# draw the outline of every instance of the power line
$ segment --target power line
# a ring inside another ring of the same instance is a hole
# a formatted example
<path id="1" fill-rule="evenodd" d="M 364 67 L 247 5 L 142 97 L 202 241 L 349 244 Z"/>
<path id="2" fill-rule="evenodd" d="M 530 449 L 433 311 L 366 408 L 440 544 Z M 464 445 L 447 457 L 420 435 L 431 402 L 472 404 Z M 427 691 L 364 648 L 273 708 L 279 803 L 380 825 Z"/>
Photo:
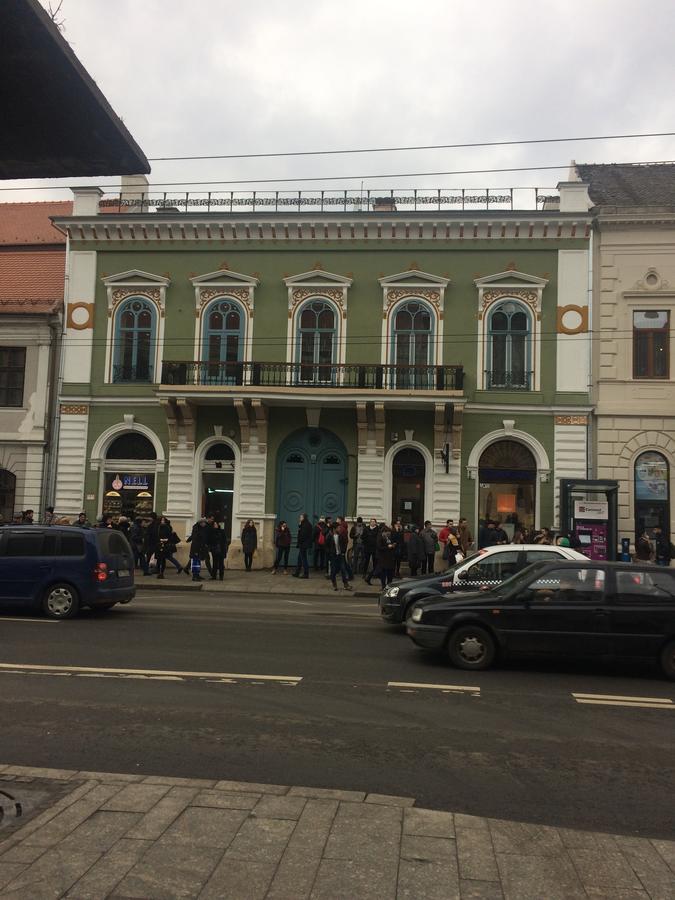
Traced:
<path id="1" fill-rule="evenodd" d="M 152 162 L 220 160 L 241 159 L 280 158 L 315 156 L 418 151 L 449 149 L 461 149 L 558 143 L 582 141 L 617 140 L 640 138 L 665 137 L 675 136 L 675 132 L 659 133 L 618 134 L 594 136 L 536 139 L 529 139 L 432 145 L 404 146 L 324 150 L 234 154 L 183 156 L 148 158 Z"/>
<path id="2" fill-rule="evenodd" d="M 194 186 L 270 184 L 314 182 L 328 182 L 352 180 L 365 181 L 369 180 L 427 177 L 442 177 L 460 175 L 508 173 L 517 172 L 531 172 L 569 169 L 570 162 L 560 165 L 532 166 L 445 171 L 441 172 L 428 172 L 319 176 L 291 178 L 245 179 L 221 181 L 212 180 L 206 181 L 183 181 L 154 183 L 150 188 L 165 187 L 187 187 Z M 673 165 L 675 160 L 648 160 L 616 163 L 610 165 L 619 166 Z M 2 187 L 0 191 L 65 190 L 73 185 L 62 186 L 51 186 Z M 114 193 L 120 194 L 120 183 L 110 184 L 103 183 L 95 186 L 103 188 L 114 188 Z M 76 185 L 73 187 L 86 187 L 91 185 Z M 142 192 L 137 190 L 137 195 Z"/>

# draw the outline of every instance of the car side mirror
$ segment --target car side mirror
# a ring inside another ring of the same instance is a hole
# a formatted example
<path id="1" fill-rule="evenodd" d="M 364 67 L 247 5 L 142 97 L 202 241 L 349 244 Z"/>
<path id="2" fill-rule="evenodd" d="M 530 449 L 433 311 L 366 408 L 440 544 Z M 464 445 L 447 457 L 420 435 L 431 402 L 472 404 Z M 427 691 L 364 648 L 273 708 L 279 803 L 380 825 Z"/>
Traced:
<path id="1" fill-rule="evenodd" d="M 469 576 L 469 574 L 468 569 L 457 574 L 457 575 L 458 580 L 465 581 L 463 580 L 468 580 Z"/>

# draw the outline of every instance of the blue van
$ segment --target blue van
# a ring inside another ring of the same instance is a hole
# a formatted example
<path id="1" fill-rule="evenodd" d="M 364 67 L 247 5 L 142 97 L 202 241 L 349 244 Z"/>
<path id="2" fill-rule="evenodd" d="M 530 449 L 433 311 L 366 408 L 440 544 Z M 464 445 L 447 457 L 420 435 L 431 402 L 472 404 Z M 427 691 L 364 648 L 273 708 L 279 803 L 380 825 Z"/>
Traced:
<path id="1" fill-rule="evenodd" d="M 125 537 L 117 531 L 106 528 L 84 528 L 64 526 L 40 526 L 29 525 L 0 527 L 0 603 L 22 603 L 41 609 L 51 619 L 71 619 L 83 605 L 98 609 L 109 609 L 117 603 L 129 603 L 135 595 L 133 553 Z"/>

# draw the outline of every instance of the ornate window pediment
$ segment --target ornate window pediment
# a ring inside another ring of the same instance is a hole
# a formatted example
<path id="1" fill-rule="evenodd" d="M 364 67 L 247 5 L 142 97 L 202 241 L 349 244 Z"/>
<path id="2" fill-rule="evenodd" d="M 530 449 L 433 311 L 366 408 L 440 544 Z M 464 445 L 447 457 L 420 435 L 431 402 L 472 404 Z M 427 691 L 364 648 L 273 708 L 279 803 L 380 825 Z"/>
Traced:
<path id="1" fill-rule="evenodd" d="M 210 301 L 216 297 L 225 295 L 233 297 L 241 302 L 246 308 L 249 314 L 253 316 L 254 300 L 254 292 L 259 283 L 259 278 L 227 270 L 220 270 L 194 277 L 190 279 L 195 289 L 195 297 L 197 314 Z"/>
<path id="2" fill-rule="evenodd" d="M 108 316 L 111 317 L 116 307 L 130 296 L 142 296 L 154 301 L 157 305 L 163 319 L 165 311 L 165 292 L 171 282 L 171 278 L 134 269 L 104 277 L 102 281 L 106 288 L 108 304 Z"/>
<path id="3" fill-rule="evenodd" d="M 441 319 L 443 314 L 444 294 L 446 288 L 450 282 L 450 279 L 414 269 L 380 278 L 379 281 L 383 289 L 383 309 L 385 316 L 392 305 L 400 300 L 414 297 L 425 300 L 433 306 Z"/>
<path id="4" fill-rule="evenodd" d="M 284 279 L 288 292 L 288 301 L 289 317 L 292 317 L 294 311 L 300 303 L 311 297 L 325 297 L 333 301 L 339 308 L 342 318 L 346 317 L 348 290 L 352 284 L 352 278 L 317 269 L 311 271 L 288 277 Z"/>
<path id="5" fill-rule="evenodd" d="M 475 279 L 474 282 L 478 290 L 479 319 L 482 319 L 484 313 L 491 304 L 499 299 L 508 297 L 520 300 L 528 305 L 539 321 L 541 314 L 541 306 L 543 290 L 548 283 L 548 279 L 543 278 L 516 271 L 506 271 Z"/>

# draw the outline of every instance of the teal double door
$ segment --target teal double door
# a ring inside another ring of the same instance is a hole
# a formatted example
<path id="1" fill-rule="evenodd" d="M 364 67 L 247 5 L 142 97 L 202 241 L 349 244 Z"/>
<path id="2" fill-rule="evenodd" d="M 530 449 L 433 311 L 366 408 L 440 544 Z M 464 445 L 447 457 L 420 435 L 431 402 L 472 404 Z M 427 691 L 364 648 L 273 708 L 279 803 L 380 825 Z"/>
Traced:
<path id="1" fill-rule="evenodd" d="M 345 515 L 347 494 L 347 455 L 344 445 L 333 433 L 322 429 L 306 429 L 294 433 L 285 440 L 279 449 L 277 472 L 277 521 L 287 520 L 293 539 L 290 559 L 294 564 L 297 558 L 296 538 L 300 513 L 306 513 L 314 525 L 320 516 Z"/>

